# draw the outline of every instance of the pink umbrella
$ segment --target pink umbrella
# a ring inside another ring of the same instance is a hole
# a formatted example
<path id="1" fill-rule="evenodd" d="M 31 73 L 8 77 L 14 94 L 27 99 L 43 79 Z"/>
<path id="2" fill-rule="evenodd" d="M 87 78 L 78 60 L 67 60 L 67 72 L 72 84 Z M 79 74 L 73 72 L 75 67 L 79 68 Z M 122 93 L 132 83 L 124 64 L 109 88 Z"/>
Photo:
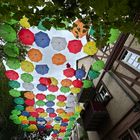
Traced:
<path id="1" fill-rule="evenodd" d="M 58 95 L 57 98 L 59 101 L 63 102 L 68 98 L 64 95 Z"/>
<path id="2" fill-rule="evenodd" d="M 36 97 L 38 100 L 42 100 L 46 99 L 46 96 L 44 94 L 40 93 L 36 95 Z"/>
<path id="3" fill-rule="evenodd" d="M 45 112 L 46 111 L 42 108 L 36 108 L 36 112 L 41 113 Z"/>
<path id="4" fill-rule="evenodd" d="M 7 70 L 5 73 L 6 77 L 11 80 L 17 80 L 19 77 L 18 73 L 13 70 Z"/>
<path id="5" fill-rule="evenodd" d="M 59 88 L 57 87 L 59 86 L 51 85 L 48 87 L 48 89 L 50 92 L 54 92 L 58 91 Z"/>

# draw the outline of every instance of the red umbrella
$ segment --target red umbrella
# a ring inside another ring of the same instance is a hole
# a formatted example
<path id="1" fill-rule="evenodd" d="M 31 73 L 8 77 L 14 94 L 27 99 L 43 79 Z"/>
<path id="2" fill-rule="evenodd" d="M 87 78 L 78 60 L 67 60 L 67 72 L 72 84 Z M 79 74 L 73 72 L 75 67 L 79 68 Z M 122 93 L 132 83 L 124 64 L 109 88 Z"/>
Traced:
<path id="1" fill-rule="evenodd" d="M 62 102 L 66 100 L 68 98 L 64 95 L 59 95 L 58 94 L 57 99 Z"/>
<path id="2" fill-rule="evenodd" d="M 46 111 L 42 108 L 36 108 L 36 112 L 41 113 L 45 112 Z"/>
<path id="3" fill-rule="evenodd" d="M 49 78 L 41 77 L 39 80 L 40 84 L 42 84 L 46 86 L 50 85 L 51 83 L 51 79 Z"/>
<path id="4" fill-rule="evenodd" d="M 57 134 L 53 133 L 55 134 L 50 135 L 55 138 L 56 136 L 57 138 Z"/>
<path id="5" fill-rule="evenodd" d="M 49 117 L 53 118 L 57 116 L 57 114 L 55 113 L 51 113 L 50 112 Z"/>
<path id="6" fill-rule="evenodd" d="M 47 123 L 46 128 L 49 129 L 53 128 L 52 125 L 48 125 Z"/>
<path id="7" fill-rule="evenodd" d="M 48 89 L 50 92 L 54 92 L 58 91 L 58 86 L 52 85 L 51 84 L 48 88 Z"/>
<path id="8" fill-rule="evenodd" d="M 46 96 L 44 94 L 40 93 L 41 94 L 37 94 L 36 97 L 38 100 L 42 100 L 46 99 Z"/>
<path id="9" fill-rule="evenodd" d="M 73 77 L 75 74 L 75 70 L 72 68 L 68 68 L 64 70 L 63 73 L 66 77 Z"/>
<path id="10" fill-rule="evenodd" d="M 66 129 L 60 129 L 59 131 L 63 133 L 66 132 Z"/>
<path id="11" fill-rule="evenodd" d="M 29 121 L 29 124 L 37 124 L 37 122 L 35 121 Z"/>
<path id="12" fill-rule="evenodd" d="M 74 87 L 81 88 L 83 85 L 82 81 L 80 80 L 74 80 L 72 83 Z"/>
<path id="13" fill-rule="evenodd" d="M 25 45 L 32 45 L 34 41 L 34 34 L 28 29 L 21 29 L 18 34 L 19 39 L 21 42 L 22 43 Z"/>
<path id="14" fill-rule="evenodd" d="M 70 120 L 66 119 L 62 119 L 62 122 L 68 122 Z"/>
<path id="15" fill-rule="evenodd" d="M 37 112 L 30 112 L 30 115 L 33 117 L 37 118 L 39 116 Z"/>
<path id="16" fill-rule="evenodd" d="M 26 99 L 25 102 L 25 104 L 29 106 L 33 106 L 35 103 L 35 101 L 30 99 Z"/>
<path id="17" fill-rule="evenodd" d="M 18 73 L 13 70 L 7 70 L 5 73 L 6 77 L 11 80 L 17 80 L 19 77 Z"/>
<path id="18" fill-rule="evenodd" d="M 70 42 L 69 40 L 68 47 L 69 52 L 76 54 L 77 53 L 81 51 L 83 45 L 82 44 L 80 40 L 71 40 Z"/>

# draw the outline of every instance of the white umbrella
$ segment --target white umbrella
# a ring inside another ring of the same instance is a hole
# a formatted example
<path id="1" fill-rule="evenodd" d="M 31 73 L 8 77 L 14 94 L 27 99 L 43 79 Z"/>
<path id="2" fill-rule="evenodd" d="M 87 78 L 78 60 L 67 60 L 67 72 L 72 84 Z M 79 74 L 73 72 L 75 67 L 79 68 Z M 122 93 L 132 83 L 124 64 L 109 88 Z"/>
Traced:
<path id="1" fill-rule="evenodd" d="M 32 91 L 34 89 L 34 85 L 31 83 L 27 83 L 25 81 L 22 85 L 24 89 L 28 91 Z"/>

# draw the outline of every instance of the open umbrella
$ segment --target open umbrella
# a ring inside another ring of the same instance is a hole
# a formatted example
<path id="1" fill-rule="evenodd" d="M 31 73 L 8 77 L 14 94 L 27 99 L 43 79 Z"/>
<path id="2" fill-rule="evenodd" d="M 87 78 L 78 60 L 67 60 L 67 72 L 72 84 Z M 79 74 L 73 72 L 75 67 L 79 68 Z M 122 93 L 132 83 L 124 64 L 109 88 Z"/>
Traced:
<path id="1" fill-rule="evenodd" d="M 42 84 L 46 86 L 49 86 L 51 83 L 51 79 L 50 78 L 42 77 L 39 79 L 40 84 Z"/>
<path id="2" fill-rule="evenodd" d="M 19 22 L 22 27 L 25 28 L 30 28 L 30 23 L 28 22 L 28 18 L 24 16 L 23 16 L 22 20 L 21 18 Z"/>
<path id="3" fill-rule="evenodd" d="M 81 38 L 87 34 L 87 30 L 88 29 L 84 28 L 84 24 L 79 20 L 78 19 L 75 23 L 74 21 L 74 26 L 72 30 L 71 31 L 76 38 Z"/>
<path id="4" fill-rule="evenodd" d="M 57 65 L 61 65 L 65 63 L 66 62 L 66 58 L 63 54 L 59 53 L 58 54 L 54 54 L 52 58 L 52 63 Z"/>
<path id="5" fill-rule="evenodd" d="M 54 113 L 55 109 L 54 111 L 54 108 L 47 108 L 46 111 L 48 113 Z"/>
<path id="6" fill-rule="evenodd" d="M 25 102 L 25 104 L 29 106 L 33 106 L 35 103 L 36 102 L 32 99 L 33 100 L 29 99 L 26 99 Z M 34 112 L 34 111 L 33 110 L 33 112 Z"/>
<path id="7" fill-rule="evenodd" d="M 55 98 L 55 95 L 51 94 L 48 94 L 46 97 L 46 98 L 48 101 L 52 101 L 55 100 L 56 96 Z"/>
<path id="8" fill-rule="evenodd" d="M 25 111 L 22 111 L 21 115 L 24 116 L 30 117 L 28 116 L 30 116 L 29 112 Z"/>
<path id="9" fill-rule="evenodd" d="M 75 77 L 78 79 L 81 79 L 85 77 L 86 73 L 83 69 L 77 69 L 75 73 Z"/>
<path id="10" fill-rule="evenodd" d="M 21 69 L 26 72 L 33 72 L 34 68 L 34 65 L 30 62 L 26 60 L 24 61 L 22 61 L 21 64 Z"/>
<path id="11" fill-rule="evenodd" d="M 19 68 L 20 68 L 20 61 L 18 59 L 14 58 L 8 58 L 6 62 L 6 64 L 10 69 L 14 69 L 15 70 Z"/>
<path id="12" fill-rule="evenodd" d="M 59 88 L 57 87 L 59 86 L 49 85 L 48 88 L 49 91 L 52 92 L 57 92 Z"/>
<path id="13" fill-rule="evenodd" d="M 100 60 L 98 60 L 92 64 L 92 69 L 95 71 L 101 71 L 104 67 L 105 66 L 104 61 Z"/>
<path id="14" fill-rule="evenodd" d="M 48 116 L 47 112 L 42 112 L 44 113 L 39 113 L 39 117 L 43 117 L 44 118 Z"/>
<path id="15" fill-rule="evenodd" d="M 25 98 L 30 99 L 34 99 L 35 95 L 31 92 L 25 92 L 24 95 Z"/>
<path id="16" fill-rule="evenodd" d="M 38 46 L 42 48 L 44 48 L 48 46 L 49 46 L 50 40 L 49 36 L 47 36 L 49 35 L 45 33 L 41 31 L 35 34 L 35 42 L 37 45 Z"/>
<path id="17" fill-rule="evenodd" d="M 54 86 L 58 85 L 58 80 L 54 77 L 50 77 L 51 81 L 51 85 L 56 85 Z"/>
<path id="18" fill-rule="evenodd" d="M 38 90 L 42 91 L 46 91 L 47 89 L 47 87 L 41 84 L 38 84 L 37 87 Z"/>
<path id="19" fill-rule="evenodd" d="M 62 93 L 66 93 L 70 92 L 70 88 L 68 87 L 62 86 L 60 89 L 60 90 Z"/>
<path id="20" fill-rule="evenodd" d="M 82 81 L 83 83 L 83 88 L 89 88 L 93 86 L 93 82 L 90 80 L 86 80 L 86 79 Z"/>
<path id="21" fill-rule="evenodd" d="M 55 50 L 60 51 L 65 49 L 67 44 L 66 39 L 63 37 L 53 37 L 51 41 L 52 48 Z"/>
<path id="22" fill-rule="evenodd" d="M 24 106 L 22 105 L 17 105 L 16 104 L 15 109 L 22 111 L 24 110 Z"/>
<path id="23" fill-rule="evenodd" d="M 52 101 L 47 101 L 46 104 L 47 107 L 51 107 L 55 105 L 56 104 Z"/>
<path id="24" fill-rule="evenodd" d="M 34 112 L 35 110 L 34 106 L 27 106 L 25 110 L 28 112 Z"/>
<path id="25" fill-rule="evenodd" d="M 60 102 L 66 101 L 67 97 L 64 95 L 58 95 L 57 98 L 57 100 L 62 101 Z"/>
<path id="26" fill-rule="evenodd" d="M 56 109 L 56 112 L 59 114 L 61 114 L 65 112 L 65 110 L 61 108 L 57 108 L 59 109 Z"/>
<path id="27" fill-rule="evenodd" d="M 63 79 L 61 82 L 62 86 L 68 87 L 72 85 L 72 81 L 69 79 Z"/>
<path id="28" fill-rule="evenodd" d="M 83 48 L 83 52 L 89 55 L 93 55 L 97 53 L 98 49 L 96 46 L 96 43 L 92 41 L 88 42 L 87 42 L 85 46 Z"/>
<path id="29" fill-rule="evenodd" d="M 17 104 L 22 104 L 20 105 L 24 104 L 24 99 L 20 97 L 18 97 L 14 99 L 14 102 Z"/>
<path id="30" fill-rule="evenodd" d="M 36 99 L 41 100 L 42 100 L 46 99 L 46 95 L 42 94 L 43 93 L 39 93 L 37 94 L 36 95 Z"/>
<path id="31" fill-rule="evenodd" d="M 45 102 L 41 100 L 37 100 L 39 101 L 36 101 L 36 105 L 40 106 L 44 106 L 45 104 Z"/>
<path id="32" fill-rule="evenodd" d="M 14 97 L 18 97 L 22 95 L 21 94 L 20 91 L 13 89 L 12 88 L 9 92 L 10 95 Z"/>
<path id="33" fill-rule="evenodd" d="M 51 113 L 50 112 L 49 117 L 54 118 L 58 115 L 55 113 Z"/>
<path id="34" fill-rule="evenodd" d="M 32 45 L 34 41 L 35 37 L 34 39 L 34 34 L 28 29 L 24 29 L 24 28 L 20 30 L 18 34 L 19 39 L 22 44 L 27 45 Z"/>
<path id="35" fill-rule="evenodd" d="M 80 93 L 81 89 L 79 88 L 73 87 L 72 86 L 71 91 L 73 94 L 77 94 Z"/>
<path id="36" fill-rule="evenodd" d="M 42 108 L 36 108 L 36 112 L 41 113 L 45 112 L 46 111 Z"/>
<path id="37" fill-rule="evenodd" d="M 22 111 L 18 110 L 15 109 L 10 112 L 15 115 L 20 115 L 22 113 L 20 112 Z"/>
<path id="38" fill-rule="evenodd" d="M 45 65 L 41 64 L 43 65 L 36 65 L 35 69 L 37 73 L 43 75 L 48 73 L 49 69 L 48 65 L 43 64 Z"/>
<path id="39" fill-rule="evenodd" d="M 7 70 L 5 73 L 6 77 L 11 80 L 17 80 L 19 77 L 18 73 L 13 70 Z"/>
<path id="40" fill-rule="evenodd" d="M 10 57 L 15 57 L 19 56 L 19 48 L 13 43 L 6 43 L 3 48 L 4 53 Z"/>
<path id="41" fill-rule="evenodd" d="M 68 68 L 64 70 L 63 69 L 63 74 L 67 77 L 73 77 L 75 74 L 75 70 L 72 68 Z"/>
<path id="42" fill-rule="evenodd" d="M 72 83 L 74 87 L 81 88 L 83 85 L 82 81 L 80 80 L 74 80 Z"/>
<path id="43" fill-rule="evenodd" d="M 27 73 L 22 73 L 21 76 L 21 78 L 24 82 L 29 83 L 33 81 L 33 76 L 31 74 Z"/>
<path id="44" fill-rule="evenodd" d="M 66 106 L 66 103 L 64 102 L 59 102 L 61 101 L 57 102 L 56 104 L 58 107 L 62 107 Z"/>
<path id="45" fill-rule="evenodd" d="M 98 78 L 100 74 L 100 72 L 92 70 L 91 69 L 88 73 L 88 77 L 92 80 Z"/>
<path id="46" fill-rule="evenodd" d="M 32 91 L 34 89 L 34 85 L 32 83 L 28 83 L 24 82 L 22 85 L 25 90 L 28 91 Z"/>
<path id="47" fill-rule="evenodd" d="M 38 112 L 30 112 L 30 115 L 33 117 L 37 118 L 39 116 Z"/>
<path id="48" fill-rule="evenodd" d="M 12 80 L 8 82 L 9 86 L 12 88 L 19 88 L 20 87 L 20 83 L 18 81 L 14 81 Z"/>
<path id="49" fill-rule="evenodd" d="M 29 57 L 31 61 L 36 62 L 38 62 L 42 60 L 42 53 L 37 49 L 32 48 L 32 50 L 31 48 L 28 52 L 28 57 Z"/>
<path id="50" fill-rule="evenodd" d="M 76 54 L 81 51 L 83 44 L 82 46 L 81 40 L 72 40 L 68 42 L 68 47 L 67 45 L 69 52 Z"/>
<path id="51" fill-rule="evenodd" d="M 6 24 L 1 24 L 0 27 L 0 37 L 2 37 L 6 42 L 8 42 L 6 41 L 11 42 L 15 41 L 17 37 L 16 36 L 16 32 L 10 25 Z"/>

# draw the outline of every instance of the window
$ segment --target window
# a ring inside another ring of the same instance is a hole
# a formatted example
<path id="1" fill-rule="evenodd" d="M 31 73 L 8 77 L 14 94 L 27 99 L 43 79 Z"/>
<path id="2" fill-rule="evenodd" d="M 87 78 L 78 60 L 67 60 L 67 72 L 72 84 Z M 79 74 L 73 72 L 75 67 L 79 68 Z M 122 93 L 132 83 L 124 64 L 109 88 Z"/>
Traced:
<path id="1" fill-rule="evenodd" d="M 122 56 L 122 61 L 131 67 L 140 72 L 140 63 L 138 63 L 138 58 L 140 58 L 140 55 L 136 54 L 126 50 L 123 57 Z"/>
<path id="2" fill-rule="evenodd" d="M 110 100 L 111 100 L 112 96 L 111 95 L 104 84 L 102 83 L 98 89 L 97 94 L 94 100 L 98 102 L 100 102 L 104 104 L 105 105 L 107 105 Z"/>
<path id="3" fill-rule="evenodd" d="M 128 133 L 124 134 L 124 135 L 120 137 L 120 140 L 133 140 L 130 134 Z"/>

